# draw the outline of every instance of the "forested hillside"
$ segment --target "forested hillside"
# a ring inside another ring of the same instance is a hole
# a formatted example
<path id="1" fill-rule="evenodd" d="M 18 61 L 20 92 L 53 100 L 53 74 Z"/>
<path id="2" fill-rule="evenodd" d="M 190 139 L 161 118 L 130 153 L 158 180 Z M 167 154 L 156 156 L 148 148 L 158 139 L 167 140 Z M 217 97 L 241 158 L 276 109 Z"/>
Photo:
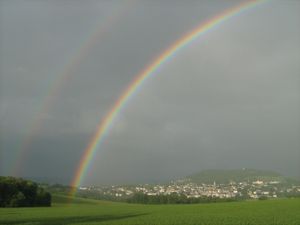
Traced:
<path id="1" fill-rule="evenodd" d="M 252 182 L 257 180 L 268 181 L 278 181 L 282 183 L 294 182 L 297 183 L 298 181 L 287 178 L 278 173 L 271 171 L 265 171 L 250 169 L 239 169 L 235 170 L 205 170 L 201 172 L 187 177 L 188 180 L 197 183 L 209 183 L 211 184 L 215 182 L 218 183 L 223 183 L 225 184 L 231 182 Z"/>

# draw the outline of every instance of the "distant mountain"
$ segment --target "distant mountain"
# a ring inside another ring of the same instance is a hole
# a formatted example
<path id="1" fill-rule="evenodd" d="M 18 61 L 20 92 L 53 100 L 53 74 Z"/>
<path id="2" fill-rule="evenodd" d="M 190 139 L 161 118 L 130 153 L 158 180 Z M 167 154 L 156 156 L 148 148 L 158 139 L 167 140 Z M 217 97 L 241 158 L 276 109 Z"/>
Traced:
<path id="1" fill-rule="evenodd" d="M 289 178 L 287 178 L 278 173 L 271 171 L 266 171 L 250 169 L 239 169 L 235 170 L 205 170 L 187 177 L 181 181 L 187 181 L 197 183 L 202 183 L 211 184 L 215 182 L 219 184 L 225 184 L 231 182 L 241 182 L 245 181 L 252 182 L 257 180 L 266 181 L 278 181 L 281 183 L 299 183 L 299 181 Z"/>

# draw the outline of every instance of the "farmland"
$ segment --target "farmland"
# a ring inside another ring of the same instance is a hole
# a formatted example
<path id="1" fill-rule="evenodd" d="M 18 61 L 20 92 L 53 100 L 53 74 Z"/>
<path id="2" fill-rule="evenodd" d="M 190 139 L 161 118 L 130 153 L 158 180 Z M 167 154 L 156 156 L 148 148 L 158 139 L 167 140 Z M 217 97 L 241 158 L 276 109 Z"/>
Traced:
<path id="1" fill-rule="evenodd" d="M 29 225 L 69 225 L 74 224 L 81 225 L 109 224 L 113 225 L 117 224 L 132 225 L 164 225 L 183 224 L 190 225 L 194 224 L 211 225 L 222 225 L 226 224 L 249 225 L 300 225 L 300 198 L 290 199 L 283 199 L 260 201 L 250 201 L 226 203 L 221 203 L 182 205 L 146 205 L 119 203 L 91 200 L 76 198 L 70 204 L 70 200 L 63 196 L 54 196 L 53 206 L 49 208 L 45 207 L 39 208 L 4 208 L 0 209 L 0 225 L 20 225 L 24 224 Z"/>

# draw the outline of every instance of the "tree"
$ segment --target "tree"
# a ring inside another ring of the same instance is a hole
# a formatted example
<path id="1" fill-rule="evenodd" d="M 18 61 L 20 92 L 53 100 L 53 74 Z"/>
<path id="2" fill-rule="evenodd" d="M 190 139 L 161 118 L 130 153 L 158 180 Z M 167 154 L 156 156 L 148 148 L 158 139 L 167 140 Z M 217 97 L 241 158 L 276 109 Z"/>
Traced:
<path id="1" fill-rule="evenodd" d="M 46 192 L 41 188 L 34 182 L 26 180 L 20 178 L 8 177 L 0 177 L 0 207 L 21 207 L 44 206 L 51 206 L 51 197 L 50 193 Z"/>

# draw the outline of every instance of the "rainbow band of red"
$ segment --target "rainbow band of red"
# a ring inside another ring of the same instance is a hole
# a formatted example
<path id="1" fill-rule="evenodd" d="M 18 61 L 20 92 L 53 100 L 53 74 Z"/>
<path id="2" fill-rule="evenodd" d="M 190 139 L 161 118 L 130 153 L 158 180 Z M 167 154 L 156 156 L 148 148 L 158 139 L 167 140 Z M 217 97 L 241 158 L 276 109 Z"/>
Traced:
<path id="1" fill-rule="evenodd" d="M 228 9 L 214 17 L 203 23 L 174 43 L 158 57 L 139 74 L 135 78 L 115 103 L 114 105 L 98 126 L 95 133 L 92 138 L 85 150 L 81 159 L 75 175 L 73 180 L 70 186 L 74 187 L 70 194 L 71 195 L 75 195 L 76 189 L 80 184 L 88 169 L 90 163 L 96 151 L 103 141 L 113 125 L 116 118 L 122 111 L 125 107 L 131 96 L 132 96 L 137 92 L 139 87 L 140 87 L 145 83 L 147 79 L 155 74 L 154 72 L 163 64 L 180 50 L 185 47 L 193 41 L 209 31 L 213 28 L 227 20 L 232 17 L 237 15 L 266 1 L 267 0 L 250 0 L 242 3 L 232 8 Z"/>

